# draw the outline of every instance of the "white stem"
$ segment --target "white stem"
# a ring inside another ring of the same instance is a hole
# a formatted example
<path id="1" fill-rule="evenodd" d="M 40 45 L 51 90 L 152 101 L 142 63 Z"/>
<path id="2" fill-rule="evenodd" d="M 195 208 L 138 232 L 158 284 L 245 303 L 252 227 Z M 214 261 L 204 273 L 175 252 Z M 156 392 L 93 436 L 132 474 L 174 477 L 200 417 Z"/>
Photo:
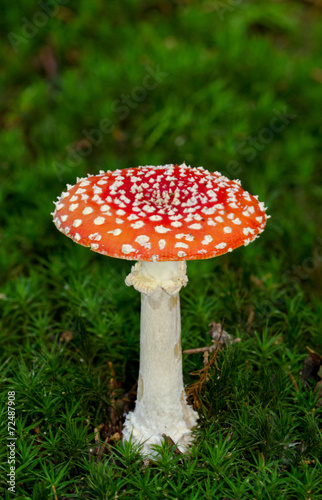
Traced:
<path id="1" fill-rule="evenodd" d="M 135 410 L 128 415 L 125 422 L 123 433 L 124 440 L 129 440 L 131 435 L 134 442 L 145 442 L 142 451 L 146 454 L 151 453 L 151 444 L 161 444 L 162 434 L 170 436 L 183 452 L 191 439 L 191 428 L 196 425 L 197 414 L 191 407 L 187 405 L 183 383 L 182 370 L 180 303 L 179 294 L 181 287 L 187 283 L 186 268 L 186 262 L 173 262 L 139 262 L 132 268 L 132 272 L 126 279 L 126 284 L 134 286 L 141 294 L 141 326 L 140 349 L 140 367 L 137 398 Z"/>

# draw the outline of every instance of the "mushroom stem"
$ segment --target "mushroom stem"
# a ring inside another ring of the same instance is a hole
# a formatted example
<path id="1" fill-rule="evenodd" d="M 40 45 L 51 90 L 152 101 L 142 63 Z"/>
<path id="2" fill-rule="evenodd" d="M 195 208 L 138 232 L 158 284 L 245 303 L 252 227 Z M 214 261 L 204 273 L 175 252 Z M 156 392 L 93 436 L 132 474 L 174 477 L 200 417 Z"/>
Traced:
<path id="1" fill-rule="evenodd" d="M 186 263 L 181 261 L 161 262 L 147 262 L 141 261 L 134 266 L 131 273 L 126 279 L 126 284 L 134 286 L 141 294 L 141 326 L 140 349 L 140 366 L 137 399 L 135 410 L 127 415 L 123 431 L 123 440 L 129 440 L 132 433 L 132 440 L 137 443 L 144 443 L 142 452 L 146 454 L 153 454 L 151 445 L 161 443 L 163 434 L 171 437 L 181 451 L 185 451 L 191 439 L 191 430 L 197 423 L 197 414 L 187 403 L 183 384 L 182 369 L 181 334 L 180 306 L 179 291 L 188 281 L 186 274 Z"/>

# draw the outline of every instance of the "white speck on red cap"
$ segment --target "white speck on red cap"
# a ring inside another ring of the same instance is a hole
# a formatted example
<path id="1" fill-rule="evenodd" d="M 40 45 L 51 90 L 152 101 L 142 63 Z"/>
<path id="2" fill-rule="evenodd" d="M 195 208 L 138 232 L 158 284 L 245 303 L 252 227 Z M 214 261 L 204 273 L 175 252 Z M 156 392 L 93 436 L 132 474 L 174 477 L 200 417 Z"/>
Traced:
<path id="1" fill-rule="evenodd" d="M 150 166 L 105 172 L 79 180 L 75 186 L 68 186 L 56 203 L 54 214 L 54 221 L 58 229 L 80 244 L 100 253 L 124 259 L 161 261 L 203 259 L 213 257 L 250 243 L 264 230 L 268 218 L 264 204 L 242 189 L 239 181 L 232 181 L 217 172 L 209 172 L 201 167 L 193 168 L 183 165 Z M 121 225 L 122 230 L 114 226 Z"/>
<path id="2" fill-rule="evenodd" d="M 198 223 L 194 223 L 196 224 L 192 224 L 188 226 L 190 229 L 197 230 L 202 229 L 202 225 Z"/>
<path id="3" fill-rule="evenodd" d="M 146 224 L 143 221 L 139 220 L 131 224 L 131 227 L 135 229 L 139 229 L 143 227 Z"/>
<path id="4" fill-rule="evenodd" d="M 161 225 L 159 226 L 155 226 L 154 228 L 157 233 L 166 233 L 172 230 L 170 229 L 172 228 L 169 228 L 165 227 Z"/>
<path id="5" fill-rule="evenodd" d="M 213 242 L 213 237 L 210 235 L 206 235 L 201 243 L 204 245 L 208 245 L 212 240 Z"/>
<path id="6" fill-rule="evenodd" d="M 107 234 L 113 234 L 115 236 L 119 236 L 122 232 L 122 230 L 120 229 L 113 229 L 115 230 L 108 231 Z"/>
<path id="7" fill-rule="evenodd" d="M 144 246 L 145 245 L 149 242 L 150 238 L 149 236 L 145 235 L 140 235 L 136 237 L 135 242 L 139 243 L 139 244 Z"/>

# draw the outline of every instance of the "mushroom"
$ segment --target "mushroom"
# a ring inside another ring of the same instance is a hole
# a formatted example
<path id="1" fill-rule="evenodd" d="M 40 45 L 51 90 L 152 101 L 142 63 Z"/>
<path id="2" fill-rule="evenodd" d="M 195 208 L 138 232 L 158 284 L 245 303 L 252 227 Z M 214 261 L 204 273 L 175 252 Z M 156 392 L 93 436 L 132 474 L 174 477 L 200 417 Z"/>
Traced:
<path id="1" fill-rule="evenodd" d="M 126 416 L 123 432 L 123 439 L 143 444 L 142 454 L 153 454 L 153 445 L 161 443 L 163 435 L 171 437 L 181 451 L 186 451 L 192 440 L 192 430 L 197 424 L 198 414 L 187 404 L 182 375 L 181 330 L 179 291 L 187 284 L 186 261 L 215 257 L 252 242 L 264 230 L 267 218 L 264 205 L 242 188 L 239 180 L 230 180 L 218 172 L 209 172 L 202 167 L 192 168 L 187 165 L 149 166 L 104 172 L 78 180 L 76 185 L 68 187 L 58 200 L 53 214 L 56 227 L 76 242 L 102 254 L 118 258 L 138 261 L 133 267 L 125 282 L 141 292 L 141 317 L 140 362 L 136 408 Z"/>

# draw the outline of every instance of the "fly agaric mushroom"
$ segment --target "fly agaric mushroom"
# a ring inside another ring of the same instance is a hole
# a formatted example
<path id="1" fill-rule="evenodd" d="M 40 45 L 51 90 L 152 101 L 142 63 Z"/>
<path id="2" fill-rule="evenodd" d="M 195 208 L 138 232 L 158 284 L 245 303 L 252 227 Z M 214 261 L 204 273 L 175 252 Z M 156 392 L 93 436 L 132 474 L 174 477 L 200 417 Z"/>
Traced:
<path id="1" fill-rule="evenodd" d="M 264 205 L 242 188 L 239 180 L 230 180 L 217 172 L 212 173 L 200 167 L 193 168 L 183 165 L 150 166 L 103 172 L 97 175 L 77 180 L 76 186 L 69 186 L 56 203 L 54 222 L 59 230 L 78 243 L 104 255 L 137 261 L 126 279 L 126 284 L 141 292 L 141 318 L 140 363 L 137 397 L 135 410 L 127 415 L 123 432 L 123 439 L 143 443 L 142 453 L 151 454 L 151 445 L 160 444 L 163 434 L 169 436 L 183 452 L 191 441 L 191 429 L 197 424 L 197 414 L 187 403 L 182 379 L 181 330 L 179 294 L 181 287 L 187 284 L 186 261 L 215 257 L 250 243 L 264 230 L 267 218 Z"/>

